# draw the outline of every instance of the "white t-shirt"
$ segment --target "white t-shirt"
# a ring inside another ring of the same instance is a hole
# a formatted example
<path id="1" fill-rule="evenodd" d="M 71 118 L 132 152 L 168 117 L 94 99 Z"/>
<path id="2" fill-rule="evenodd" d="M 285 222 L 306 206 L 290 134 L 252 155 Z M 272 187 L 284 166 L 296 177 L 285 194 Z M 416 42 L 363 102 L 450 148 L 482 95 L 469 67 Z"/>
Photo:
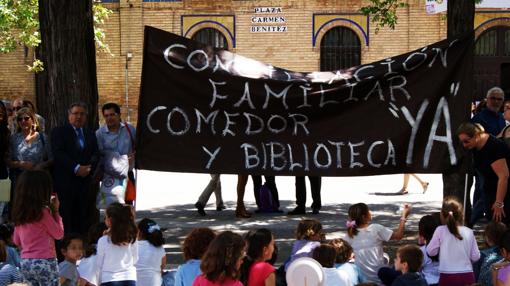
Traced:
<path id="1" fill-rule="evenodd" d="M 358 228 L 359 232 L 352 239 L 349 236 L 343 237 L 353 248 L 355 255 L 355 263 L 361 271 L 366 282 L 371 282 L 380 283 L 377 273 L 380 268 L 387 265 L 388 261 L 385 259 L 383 249 L 383 242 L 390 240 L 393 232 L 392 230 L 379 224 L 371 224 L 365 228 Z"/>
<path id="2" fill-rule="evenodd" d="M 350 281 L 348 274 L 345 271 L 336 269 L 337 268 L 323 268 L 325 275 L 325 281 L 324 286 L 349 286 L 354 284 Z"/>
<path id="3" fill-rule="evenodd" d="M 166 255 L 165 251 L 163 247 L 156 247 L 151 244 L 146 240 L 139 240 L 138 243 L 138 260 L 135 265 L 137 272 L 137 281 L 136 285 L 145 286 L 161 286 L 162 282 L 161 271 L 161 266 L 162 258 Z"/>
<path id="4" fill-rule="evenodd" d="M 439 273 L 467 273 L 473 271 L 472 263 L 478 261 L 480 257 L 480 254 L 476 240 L 474 235 L 472 229 L 462 226 L 458 226 L 459 233 L 463 239 L 461 240 L 457 239 L 448 229 L 446 225 L 443 225 L 436 228 L 432 238 L 427 246 L 427 253 L 432 256 L 439 254 Z"/>
<path id="5" fill-rule="evenodd" d="M 84 279 L 90 283 L 96 285 L 100 285 L 99 276 L 99 269 L 97 268 L 96 259 L 96 255 L 92 255 L 92 256 L 81 259 L 80 261 L 77 269 L 79 274 L 79 277 Z"/>
<path id="6" fill-rule="evenodd" d="M 97 246 L 97 256 L 96 260 L 97 266 L 100 272 L 100 278 L 102 283 L 114 281 L 137 281 L 135 264 L 138 259 L 138 242 L 130 243 L 123 245 L 116 245 L 111 242 L 111 238 L 107 235 L 100 237 Z"/>

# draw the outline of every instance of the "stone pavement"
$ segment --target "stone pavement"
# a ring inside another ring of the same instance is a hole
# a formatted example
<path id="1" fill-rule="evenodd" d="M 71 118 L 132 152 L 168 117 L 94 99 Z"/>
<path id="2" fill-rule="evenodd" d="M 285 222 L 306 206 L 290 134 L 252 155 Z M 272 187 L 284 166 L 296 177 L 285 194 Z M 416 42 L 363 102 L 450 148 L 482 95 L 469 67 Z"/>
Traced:
<path id="1" fill-rule="evenodd" d="M 180 245 L 186 234 L 196 227 L 209 227 L 217 231 L 230 230 L 242 233 L 248 230 L 262 227 L 269 228 L 274 233 L 279 251 L 277 264 L 281 264 L 287 258 L 294 240 L 294 232 L 299 220 L 303 217 L 319 219 L 322 223 L 328 239 L 345 236 L 346 226 L 347 210 L 350 205 L 357 202 L 364 202 L 368 204 L 373 216 L 373 222 L 381 224 L 393 229 L 398 226 L 400 205 L 408 202 L 412 207 L 412 212 L 406 225 L 408 235 L 404 241 L 396 244 L 416 242 L 417 223 L 422 216 L 439 210 L 442 198 L 442 185 L 441 176 L 436 174 L 425 174 L 419 176 L 429 182 L 430 186 L 426 194 L 422 194 L 420 186 L 412 177 L 408 189 L 409 195 L 390 195 L 400 189 L 402 185 L 403 175 L 394 175 L 359 177 L 324 177 L 322 181 L 322 199 L 323 207 L 319 215 L 308 214 L 304 216 L 287 216 L 286 212 L 295 208 L 294 177 L 277 177 L 276 181 L 279 191 L 281 208 L 286 213 L 255 214 L 249 219 L 237 219 L 234 214 L 236 197 L 235 190 L 237 177 L 233 175 L 221 175 L 223 195 L 227 209 L 218 213 L 215 209 L 213 194 L 206 209 L 208 215 L 204 217 L 199 216 L 194 206 L 199 195 L 208 182 L 210 177 L 206 174 L 166 173 L 158 172 L 138 171 L 138 189 L 137 218 L 149 217 L 157 221 L 165 231 L 168 268 L 174 268 L 183 261 Z M 255 210 L 251 179 L 246 188 L 245 202 L 248 210 Z M 311 197 L 308 189 L 307 207 L 311 204 Z"/>

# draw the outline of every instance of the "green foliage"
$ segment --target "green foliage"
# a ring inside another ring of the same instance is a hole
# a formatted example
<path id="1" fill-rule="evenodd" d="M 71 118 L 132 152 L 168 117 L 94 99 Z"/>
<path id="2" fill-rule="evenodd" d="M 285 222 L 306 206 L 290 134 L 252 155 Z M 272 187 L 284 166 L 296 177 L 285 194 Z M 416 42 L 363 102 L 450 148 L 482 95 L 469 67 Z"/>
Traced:
<path id="1" fill-rule="evenodd" d="M 38 14 L 38 0 L 0 0 L 0 52 L 5 53 L 11 52 L 21 45 L 29 47 L 35 47 L 40 44 L 39 24 L 37 16 Z"/>
<path id="2" fill-rule="evenodd" d="M 99 51 L 105 52 L 111 55 L 113 55 L 105 41 L 106 35 L 104 31 L 101 27 L 108 18 L 112 11 L 108 9 L 101 5 L 99 0 L 94 0 L 93 10 L 94 28 L 94 37 L 96 45 Z"/>
<path id="3" fill-rule="evenodd" d="M 381 27 L 387 26 L 392 29 L 394 29 L 398 19 L 397 13 L 397 9 L 400 8 L 406 7 L 409 5 L 403 0 L 369 0 L 371 4 L 360 9 L 361 13 L 367 16 L 371 15 L 371 22 L 375 23 L 376 27 L 375 31 L 377 34 Z M 484 0 L 474 0 L 476 4 L 480 4 Z"/>
<path id="4" fill-rule="evenodd" d="M 39 30 L 38 7 L 38 0 L 0 0 L 0 53 L 8 53 L 14 51 L 17 47 L 24 46 L 30 48 L 36 48 L 41 42 Z M 94 0 L 93 8 L 94 16 L 94 38 L 99 51 L 103 51 L 111 54 L 108 46 L 105 42 L 105 33 L 101 26 L 112 11 L 102 6 L 99 0 Z M 29 71 L 39 72 L 44 69 L 43 64 L 39 59 L 35 59 L 31 66 L 27 66 Z M 76 2 L 81 0 L 72 0 Z"/>
<path id="5" fill-rule="evenodd" d="M 402 0 L 369 0 L 371 4 L 360 9 L 361 13 L 367 16 L 371 15 L 371 22 L 376 24 L 375 32 L 377 33 L 381 27 L 387 26 L 392 29 L 394 29 L 398 19 L 397 12 L 397 8 L 403 8 L 408 6 L 408 4 Z"/>

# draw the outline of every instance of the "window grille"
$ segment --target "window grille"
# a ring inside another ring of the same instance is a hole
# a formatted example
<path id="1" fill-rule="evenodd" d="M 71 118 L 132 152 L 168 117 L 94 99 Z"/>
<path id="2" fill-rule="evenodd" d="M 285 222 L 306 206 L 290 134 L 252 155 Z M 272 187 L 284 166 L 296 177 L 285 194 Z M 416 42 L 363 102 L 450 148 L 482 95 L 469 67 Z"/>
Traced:
<path id="1" fill-rule="evenodd" d="M 228 44 L 226 39 L 222 33 L 216 29 L 212 28 L 205 28 L 196 32 L 191 38 L 196 41 L 205 44 L 212 46 L 216 48 L 228 49 Z"/>
<path id="2" fill-rule="evenodd" d="M 320 49 L 320 67 L 321 71 L 330 71 L 347 68 L 360 65 L 361 61 L 361 43 L 356 33 L 350 29 L 345 27 L 335 27 L 326 32 L 322 39 Z"/>

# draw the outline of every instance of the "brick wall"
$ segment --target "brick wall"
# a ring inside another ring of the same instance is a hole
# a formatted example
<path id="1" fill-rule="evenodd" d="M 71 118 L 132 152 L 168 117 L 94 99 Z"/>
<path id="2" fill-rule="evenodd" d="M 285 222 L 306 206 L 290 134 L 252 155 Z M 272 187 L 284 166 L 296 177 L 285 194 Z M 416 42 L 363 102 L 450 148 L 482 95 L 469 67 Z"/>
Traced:
<path id="1" fill-rule="evenodd" d="M 235 15 L 236 43 L 235 52 L 276 66 L 299 71 L 308 71 L 319 70 L 320 54 L 320 41 L 314 48 L 312 44 L 312 19 L 314 14 L 325 13 L 357 13 L 360 7 L 369 3 L 365 0 L 320 0 L 316 1 L 296 0 L 270 1 L 265 0 L 243 1 L 221 0 L 185 0 L 181 2 L 142 2 L 142 0 L 120 0 L 120 3 L 104 4 L 113 11 L 104 27 L 112 54 L 97 53 L 97 73 L 100 99 L 99 104 L 111 101 L 120 103 L 123 107 L 124 118 L 126 118 L 126 92 L 128 96 L 128 105 L 132 121 L 136 121 L 142 60 L 143 34 L 143 25 L 150 25 L 181 35 L 181 15 Z M 409 0 L 410 7 L 400 9 L 398 24 L 394 31 L 384 27 L 376 35 L 375 24 L 370 23 L 369 32 L 369 46 L 362 38 L 362 63 L 367 63 L 409 51 L 444 38 L 446 34 L 445 20 L 439 15 L 426 15 L 423 1 Z M 34 77 L 25 67 L 30 61 L 24 58 L 22 50 L 15 53 L 0 56 L 0 65 L 5 68 L 0 69 L 0 98 L 12 98 L 16 96 L 34 97 Z M 250 33 L 251 19 L 254 14 L 254 7 L 271 7 L 282 7 L 288 31 L 283 33 Z M 326 30 L 337 25 L 344 25 L 349 27 L 349 23 L 335 23 L 325 27 Z M 133 58 L 127 59 L 128 52 Z M 128 76 L 126 81 L 126 66 Z"/>

